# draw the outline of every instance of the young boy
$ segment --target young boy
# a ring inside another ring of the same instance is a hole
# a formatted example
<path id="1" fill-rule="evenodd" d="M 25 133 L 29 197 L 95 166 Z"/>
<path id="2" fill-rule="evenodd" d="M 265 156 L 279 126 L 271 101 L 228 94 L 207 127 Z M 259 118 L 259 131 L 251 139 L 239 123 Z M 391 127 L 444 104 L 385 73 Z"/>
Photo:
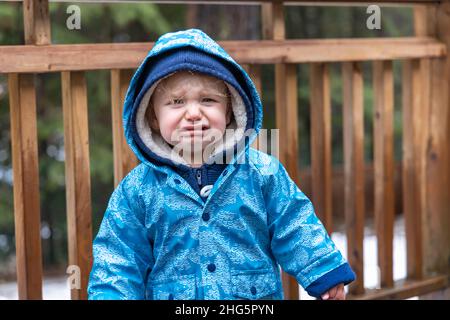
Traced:
<path id="1" fill-rule="evenodd" d="M 142 163 L 127 175 L 112 194 L 93 248 L 94 261 L 88 288 L 89 299 L 284 299 L 279 266 L 293 277 L 314 297 L 325 299 L 345 299 L 344 286 L 355 279 L 354 274 L 316 216 L 311 203 L 295 184 L 277 159 L 250 147 L 262 125 L 262 105 L 254 85 L 245 71 L 214 41 L 197 28 L 162 35 L 132 78 L 124 103 L 124 124 L 126 140 Z"/>

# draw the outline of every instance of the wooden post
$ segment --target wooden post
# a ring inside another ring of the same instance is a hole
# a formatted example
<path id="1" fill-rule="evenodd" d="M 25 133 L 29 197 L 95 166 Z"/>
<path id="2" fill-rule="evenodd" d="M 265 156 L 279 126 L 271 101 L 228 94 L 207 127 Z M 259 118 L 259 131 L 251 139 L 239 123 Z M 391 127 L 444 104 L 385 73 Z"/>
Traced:
<path id="1" fill-rule="evenodd" d="M 422 121 L 427 121 L 422 157 L 424 165 L 423 175 L 425 188 L 422 192 L 426 201 L 421 215 L 423 239 L 421 244 L 423 248 L 423 268 L 422 273 L 428 274 L 437 273 L 447 273 L 450 254 L 450 153 L 448 141 L 450 140 L 450 102 L 449 98 L 450 82 L 450 60 L 448 54 L 445 58 L 425 59 L 420 60 L 420 68 L 423 92 L 423 101 L 422 106 L 428 108 L 428 117 Z M 450 2 L 443 2 L 438 5 L 416 6 L 414 10 L 415 26 L 415 32 L 417 36 L 430 36 L 436 38 L 445 44 L 450 51 Z"/>
<path id="2" fill-rule="evenodd" d="M 261 99 L 262 97 L 262 88 L 261 69 L 261 65 L 251 64 L 250 65 L 246 65 L 245 68 L 246 71 L 254 83 L 258 93 L 260 96 Z"/>
<path id="3" fill-rule="evenodd" d="M 405 225 L 407 244 L 407 270 L 408 278 L 413 279 L 423 279 L 423 227 L 422 214 L 425 208 L 426 197 L 424 193 L 425 189 L 423 152 L 424 144 L 426 137 L 426 126 L 428 123 L 428 109 L 429 105 L 423 103 L 423 88 L 419 60 L 408 60 L 403 63 L 403 193 Z"/>
<path id="4" fill-rule="evenodd" d="M 9 87 L 11 126 L 12 154 L 14 185 L 14 204 L 17 270 L 18 292 L 19 299 L 42 299 L 42 256 L 40 228 L 39 177 L 37 128 L 36 109 L 36 94 L 33 74 L 10 74 L 8 79 Z M 48 8 L 48 0 L 33 1 L 29 0 L 23 0 L 23 18 L 26 44 L 45 45 L 50 43 L 50 26 Z"/>
<path id="5" fill-rule="evenodd" d="M 310 65 L 310 73 L 311 105 L 310 109 L 311 117 L 311 158 L 312 180 L 312 200 L 316 212 L 330 235 L 332 232 L 332 183 L 331 179 L 332 173 L 331 144 L 331 109 L 328 64 L 315 63 Z"/>
<path id="6" fill-rule="evenodd" d="M 395 208 L 394 201 L 394 174 L 393 121 L 394 99 L 394 87 L 392 65 L 392 61 L 376 61 L 373 65 L 374 101 L 374 178 L 375 182 L 374 207 L 375 224 L 377 237 L 378 257 L 378 265 L 380 269 L 380 283 L 382 287 L 392 287 L 394 283 L 393 280 L 393 237 L 394 215 Z"/>
<path id="7" fill-rule="evenodd" d="M 87 98 L 86 82 L 84 72 L 79 71 L 75 72 L 62 72 L 62 100 L 63 104 L 65 159 L 66 179 L 67 221 L 69 258 L 69 265 L 78 267 L 80 272 L 80 289 L 72 288 L 70 297 L 75 300 L 87 299 L 87 286 L 92 263 L 91 189 L 90 178 L 89 144 Z"/>
<path id="8" fill-rule="evenodd" d="M 11 132 L 13 177 L 15 229 L 17 278 L 19 299 L 42 299 L 42 262 L 40 228 L 39 178 L 36 109 L 36 103 L 34 75 L 26 74 L 9 74 L 9 81 L 10 113 L 11 119 Z"/>
<path id="9" fill-rule="evenodd" d="M 287 170 L 291 178 L 299 185 L 298 174 L 298 167 L 297 163 L 298 157 L 298 114 L 297 110 L 298 106 L 297 65 L 281 63 L 275 65 L 275 71 L 276 121 L 277 127 L 280 131 L 280 160 Z M 284 39 L 284 12 L 282 3 L 273 3 L 274 13 L 274 40 L 280 40 Z"/>
<path id="10" fill-rule="evenodd" d="M 261 9 L 261 36 L 262 40 L 273 39 L 273 25 L 272 8 L 270 4 L 261 4 L 260 11 Z M 257 64 L 251 64 L 249 65 L 244 65 L 247 72 L 253 81 L 255 85 L 261 100 L 263 99 L 262 92 L 262 78 L 261 65 Z M 260 133 L 251 146 L 256 149 L 262 148 L 260 144 L 264 143 L 264 145 L 267 149 L 267 144 L 268 134 L 261 135 Z M 264 141 L 260 141 L 260 139 L 267 139 Z"/>
<path id="11" fill-rule="evenodd" d="M 427 196 L 429 197 L 426 220 L 428 223 L 425 232 L 427 243 L 425 261 L 425 268 L 427 272 L 438 272 L 448 274 L 449 270 L 450 251 L 450 136 L 450 57 L 447 53 L 446 58 L 433 59 L 431 67 L 432 76 L 430 85 L 431 91 L 429 137 L 426 151 L 427 163 L 426 175 L 427 179 Z M 436 24 L 436 35 L 439 40 L 445 43 L 449 54 L 450 50 L 450 3 L 446 1 L 440 4 L 431 18 Z"/>
<path id="12" fill-rule="evenodd" d="M 199 9 L 198 6 L 198 4 L 187 4 L 186 13 L 186 18 L 185 16 L 186 22 L 185 24 L 186 28 L 197 28 L 198 26 L 198 21 L 197 17 Z"/>
<path id="13" fill-rule="evenodd" d="M 357 280 L 349 285 L 349 293 L 354 294 L 360 294 L 364 293 L 364 275 L 363 252 L 364 226 L 364 212 L 365 208 L 364 201 L 364 139 L 363 116 L 363 80 L 361 67 L 360 63 L 352 62 L 345 62 L 343 65 L 343 106 L 344 128 L 344 164 L 345 186 L 345 212 L 347 239 L 348 260 L 356 274 Z"/>
<path id="14" fill-rule="evenodd" d="M 297 135 L 298 131 L 297 116 L 297 70 L 295 64 L 287 64 L 281 63 L 275 65 L 276 127 L 279 131 L 279 147 L 280 161 L 286 168 L 291 178 L 298 184 L 298 169 L 297 165 L 298 151 L 298 140 Z M 275 40 L 281 40 L 285 39 L 284 12 L 283 2 L 278 3 L 264 3 L 262 7 L 263 35 L 270 36 Z M 296 279 L 283 271 L 282 276 L 285 300 L 299 300 L 299 288 Z"/>
<path id="15" fill-rule="evenodd" d="M 50 21 L 48 0 L 23 0 L 24 27 L 25 35 L 25 44 L 46 45 L 51 43 Z"/>
<path id="16" fill-rule="evenodd" d="M 261 92 L 262 92 L 261 71 L 261 67 L 260 65 L 250 64 L 243 64 L 242 66 L 248 74 L 254 83 L 260 97 L 262 100 Z M 266 135 L 258 135 L 252 144 L 251 147 L 255 149 L 259 149 L 261 147 L 259 139 L 264 139 L 268 136 Z M 260 141 L 265 144 L 265 141 Z"/>
<path id="17" fill-rule="evenodd" d="M 115 187 L 119 184 L 122 179 L 138 164 L 138 160 L 133 152 L 128 145 L 124 135 L 123 122 L 122 120 L 123 106 L 127 89 L 134 70 L 113 69 L 111 72 L 111 92 L 112 114 L 113 147 L 114 163 L 114 183 Z"/>

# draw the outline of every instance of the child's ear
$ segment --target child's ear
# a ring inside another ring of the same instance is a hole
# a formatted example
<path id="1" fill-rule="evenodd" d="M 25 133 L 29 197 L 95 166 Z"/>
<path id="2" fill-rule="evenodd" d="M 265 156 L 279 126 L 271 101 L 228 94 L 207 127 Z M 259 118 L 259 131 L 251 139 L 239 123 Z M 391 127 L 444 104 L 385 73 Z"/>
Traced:
<path id="1" fill-rule="evenodd" d="M 150 124 L 151 129 L 155 131 L 155 132 L 159 132 L 159 126 L 158 122 L 155 117 L 152 117 Z"/>
<path id="2" fill-rule="evenodd" d="M 158 132 L 159 130 L 159 124 L 157 120 L 155 112 L 152 104 L 150 103 L 147 108 L 146 113 L 146 117 L 148 122 L 151 129 Z"/>

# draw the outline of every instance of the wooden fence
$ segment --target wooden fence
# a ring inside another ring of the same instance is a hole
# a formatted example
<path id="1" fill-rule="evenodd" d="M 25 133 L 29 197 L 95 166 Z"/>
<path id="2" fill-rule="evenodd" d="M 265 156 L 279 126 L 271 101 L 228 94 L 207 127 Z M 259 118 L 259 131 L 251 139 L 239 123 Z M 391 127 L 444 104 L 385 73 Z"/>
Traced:
<path id="1" fill-rule="evenodd" d="M 297 129 L 297 64 L 310 63 L 310 103 L 312 159 L 312 198 L 318 214 L 331 233 L 333 227 L 332 216 L 331 108 L 330 102 L 329 63 L 338 62 L 342 64 L 343 97 L 345 218 L 349 261 L 359 279 L 349 287 L 349 298 L 360 299 L 387 298 L 405 298 L 446 287 L 448 282 L 449 232 L 449 114 L 449 89 L 450 3 L 446 1 L 377 1 L 415 5 L 415 36 L 403 38 L 286 40 L 284 14 L 286 6 L 304 1 L 260 1 L 263 41 L 220 41 L 221 45 L 240 63 L 244 64 L 261 93 L 261 64 L 275 64 L 276 124 L 280 131 L 280 159 L 296 182 L 299 175 Z M 36 73 L 60 72 L 61 76 L 64 125 L 69 264 L 81 267 L 81 289 L 72 289 L 72 299 L 87 299 L 86 290 L 92 259 L 91 203 L 87 96 L 85 71 L 107 69 L 111 74 L 111 87 L 114 169 L 115 185 L 138 162 L 124 140 L 121 118 L 123 100 L 132 73 L 151 47 L 151 43 L 51 45 L 48 0 L 23 0 L 25 45 L 0 47 L 0 73 L 8 75 L 9 87 L 14 186 L 14 200 L 18 287 L 20 299 L 42 299 L 42 262 L 40 233 L 39 186 L 35 78 Z M 375 215 L 378 249 L 378 259 L 381 275 L 381 289 L 367 290 L 364 285 L 363 248 L 365 206 L 364 201 L 364 173 L 363 86 L 362 61 L 373 61 L 374 109 L 374 125 Z M 402 164 L 404 213 L 407 243 L 407 278 L 398 282 L 393 280 L 394 168 L 393 143 L 393 109 L 394 105 L 393 60 L 401 60 L 403 67 L 403 157 Z M 286 299 L 298 299 L 298 286 L 295 279 L 283 273 L 283 280 Z M 341 1 L 315 1 L 335 4 Z"/>

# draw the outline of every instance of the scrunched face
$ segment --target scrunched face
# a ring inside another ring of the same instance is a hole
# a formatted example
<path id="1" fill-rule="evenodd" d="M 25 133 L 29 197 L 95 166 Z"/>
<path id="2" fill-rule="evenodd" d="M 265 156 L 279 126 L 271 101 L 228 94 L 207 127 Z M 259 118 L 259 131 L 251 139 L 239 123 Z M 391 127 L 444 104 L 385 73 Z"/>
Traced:
<path id="1" fill-rule="evenodd" d="M 208 75 L 186 71 L 179 71 L 161 81 L 156 88 L 150 100 L 146 113 L 147 120 L 152 130 L 159 133 L 168 144 L 182 148 L 188 147 L 192 150 L 203 150 L 207 145 L 223 136 L 227 125 L 231 122 L 232 113 L 230 93 L 226 85 L 222 80 Z"/>

